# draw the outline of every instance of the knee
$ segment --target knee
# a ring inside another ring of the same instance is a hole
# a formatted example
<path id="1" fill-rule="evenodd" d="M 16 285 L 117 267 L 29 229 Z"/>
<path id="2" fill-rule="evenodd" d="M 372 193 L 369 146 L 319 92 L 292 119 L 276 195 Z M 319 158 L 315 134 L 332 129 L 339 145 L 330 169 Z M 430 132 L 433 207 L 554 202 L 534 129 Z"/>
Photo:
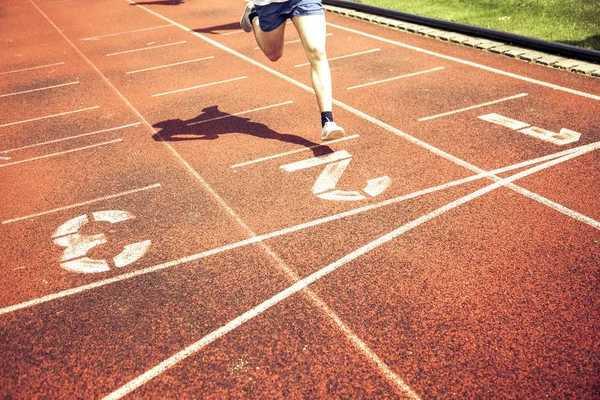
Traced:
<path id="1" fill-rule="evenodd" d="M 283 55 L 283 51 L 279 50 L 274 50 L 272 51 L 266 51 L 265 54 L 270 61 L 275 62 L 279 60 Z"/>
<path id="2" fill-rule="evenodd" d="M 316 47 L 311 47 L 307 49 L 307 56 L 309 60 L 312 64 L 320 63 L 327 60 L 325 49 L 320 48 Z"/>

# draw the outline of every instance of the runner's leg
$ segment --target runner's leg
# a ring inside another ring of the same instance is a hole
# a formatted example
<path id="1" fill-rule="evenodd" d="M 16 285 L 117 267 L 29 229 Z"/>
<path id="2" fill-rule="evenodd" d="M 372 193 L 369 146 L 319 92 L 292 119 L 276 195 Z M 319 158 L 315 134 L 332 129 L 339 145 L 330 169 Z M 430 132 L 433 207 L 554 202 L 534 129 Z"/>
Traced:
<path id="1" fill-rule="evenodd" d="M 272 31 L 266 32 L 262 31 L 259 25 L 259 18 L 257 17 L 252 19 L 253 30 L 257 43 L 269 60 L 274 62 L 278 60 L 282 57 L 283 53 L 284 44 L 285 22 L 283 23 Z"/>

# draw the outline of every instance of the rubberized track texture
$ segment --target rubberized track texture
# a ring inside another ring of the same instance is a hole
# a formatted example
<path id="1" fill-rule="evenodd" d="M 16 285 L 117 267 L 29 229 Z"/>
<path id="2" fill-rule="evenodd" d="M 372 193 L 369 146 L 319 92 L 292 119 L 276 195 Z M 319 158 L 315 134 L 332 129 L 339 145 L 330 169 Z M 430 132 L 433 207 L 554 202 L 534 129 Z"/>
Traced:
<path id="1" fill-rule="evenodd" d="M 412 398 L 593 399 L 600 393 L 600 167 L 600 81 L 327 13 L 327 47 L 334 87 L 334 116 L 349 136 L 321 144 L 319 118 L 306 57 L 292 24 L 286 28 L 284 57 L 272 64 L 238 26 L 243 1 L 7 0 L 1 2 L 0 119 L 0 398 Z"/>

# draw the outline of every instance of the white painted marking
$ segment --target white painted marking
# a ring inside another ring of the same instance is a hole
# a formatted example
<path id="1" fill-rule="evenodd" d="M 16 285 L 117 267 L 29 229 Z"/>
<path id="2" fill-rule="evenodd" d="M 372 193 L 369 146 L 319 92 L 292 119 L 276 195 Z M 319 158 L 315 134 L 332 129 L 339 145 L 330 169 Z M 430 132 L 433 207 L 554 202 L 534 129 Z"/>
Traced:
<path id="1" fill-rule="evenodd" d="M 25 123 L 32 122 L 40 120 L 52 118 L 67 115 L 83 112 L 92 110 L 100 108 L 100 106 L 93 106 L 95 107 L 90 107 L 78 110 L 60 113 L 47 116 L 30 119 L 6 124 L 0 125 L 0 127 L 4 127 Z"/>
<path id="2" fill-rule="evenodd" d="M 220 34 L 220 35 L 225 36 L 233 35 L 236 34 L 245 33 L 245 31 L 244 31 L 240 29 L 241 30 L 231 31 L 233 32 L 228 32 Z"/>
<path id="3" fill-rule="evenodd" d="M 248 76 L 244 76 L 236 78 L 205 84 L 196 86 L 182 89 L 178 90 L 161 93 L 152 95 L 151 97 L 156 97 L 173 94 L 197 89 L 216 85 L 228 83 L 244 79 L 248 78 L 246 77 Z"/>
<path id="4" fill-rule="evenodd" d="M 110 270 L 108 263 L 104 260 L 97 260 L 86 257 L 87 253 L 95 247 L 107 243 L 105 234 L 87 235 L 77 233 L 89 220 L 85 214 L 68 221 L 59 227 L 52 237 L 53 242 L 58 245 L 65 248 L 61 260 L 61 267 L 69 271 L 79 273 L 96 273 L 105 272 Z M 151 242 L 149 240 L 125 246 L 123 251 L 114 258 L 115 266 L 121 268 L 138 260 L 146 253 L 150 246 Z M 112 224 L 134 219 L 134 214 L 119 210 L 106 210 L 95 212 L 92 215 L 94 220 L 98 222 L 107 222 Z"/>
<path id="5" fill-rule="evenodd" d="M 296 39 L 298 40 L 295 40 L 284 42 L 284 45 L 288 45 L 297 43 L 301 43 L 301 39 Z M 327 36 L 325 37 L 333 36 L 333 33 L 329 33 L 325 35 Z M 260 47 L 255 47 L 254 50 L 260 50 Z"/>
<path id="6" fill-rule="evenodd" d="M 503 116 L 495 113 L 490 113 L 492 114 L 488 114 L 480 116 L 478 118 L 491 123 L 504 126 L 511 129 L 516 130 L 524 128 L 530 126 L 530 124 L 509 118 Z"/>
<path id="7" fill-rule="evenodd" d="M 280 103 L 268 106 L 261 107 L 236 113 L 209 119 L 207 120 L 200 121 L 187 124 L 187 126 L 191 126 L 205 123 L 228 118 L 232 117 L 265 110 L 270 109 L 281 106 L 288 105 L 293 103 L 292 100 Z"/>
<path id="8" fill-rule="evenodd" d="M 172 46 L 178 45 L 186 43 L 186 41 L 179 41 L 181 42 L 177 42 L 160 45 L 154 46 L 150 46 L 142 48 L 135 49 L 124 51 L 112 53 L 106 55 L 107 57 L 119 55 L 126 54 L 143 51 Z"/>
<path id="9" fill-rule="evenodd" d="M 254 160 L 249 161 L 233 165 L 231 168 L 237 168 L 258 163 L 282 157 L 301 152 L 309 151 L 315 148 L 320 147 L 327 146 L 331 144 L 343 141 L 354 139 L 359 137 L 359 135 L 355 134 L 338 139 L 329 141 L 325 144 L 316 145 L 286 152 L 273 155 Z"/>
<path id="10" fill-rule="evenodd" d="M 3 221 L 2 224 L 6 224 L 29 219 L 54 213 L 63 211 L 74 208 L 88 205 L 99 202 L 137 193 L 148 190 L 160 187 L 159 183 L 153 185 L 137 189 L 127 191 L 111 195 L 101 197 L 91 200 L 74 204 L 42 212 L 21 217 Z"/>
<path id="11" fill-rule="evenodd" d="M 66 63 L 64 62 L 58 62 L 60 63 L 56 63 L 45 65 L 27 68 L 15 70 L 4 72 L 0 72 L 0 75 L 22 72 L 27 71 L 39 69 L 46 68 L 54 66 L 63 65 Z"/>
<path id="12" fill-rule="evenodd" d="M 367 198 L 360 193 L 355 191 L 349 191 L 335 190 L 330 192 L 318 194 L 317 197 L 325 200 L 332 201 L 359 201 L 364 200 Z"/>
<path id="13" fill-rule="evenodd" d="M 351 90 L 355 89 L 388 82 L 405 78 L 410 77 L 412 77 L 441 70 L 445 69 L 443 68 L 445 67 L 438 67 L 431 69 L 427 70 L 408 74 L 391 78 L 386 79 L 354 86 L 346 88 L 348 89 L 346 90 Z"/>
<path id="14" fill-rule="evenodd" d="M 484 103 L 464 108 L 435 115 L 419 119 L 418 121 L 426 121 L 434 119 L 467 111 L 503 102 L 527 96 L 527 93 L 522 93 L 520 94 L 504 98 L 497 100 Z"/>
<path id="15" fill-rule="evenodd" d="M 128 31 L 109 34 L 91 37 L 85 38 L 80 40 L 86 41 L 93 40 L 98 40 L 102 38 L 111 37 L 121 35 L 129 34 L 139 32 L 152 30 L 175 26 L 171 24 L 167 24 L 167 25 L 156 26 L 156 27 L 145 28 L 134 30 Z"/>
<path id="16" fill-rule="evenodd" d="M 0 160 L 5 161 L 7 161 L 11 159 L 11 157 L 8 157 L 0 156 Z"/>
<path id="17" fill-rule="evenodd" d="M 587 93 L 530 78 L 483 65 L 438 53 L 392 40 L 384 38 L 349 28 L 330 23 L 327 23 L 327 25 L 338 29 L 380 41 L 409 49 L 426 54 L 445 59 L 501 75 L 557 90 L 576 95 L 596 100 L 600 100 L 600 96 Z M 209 40 L 208 38 L 204 38 L 205 40 Z"/>
<path id="18" fill-rule="evenodd" d="M 11 166 L 33 161 L 49 158 L 57 156 L 71 153 L 84 150 L 98 147 L 123 141 L 123 139 L 118 139 L 106 142 L 105 142 L 83 147 L 55 153 L 23 160 L 16 161 L 9 163 L 4 164 L 0 164 L 0 168 L 4 167 Z"/>
<path id="19" fill-rule="evenodd" d="M 353 157 L 345 150 L 335 152 L 322 156 L 316 157 L 284 165 L 280 167 L 288 172 L 292 172 L 334 162 Z"/>
<path id="20" fill-rule="evenodd" d="M 76 82 L 70 82 L 68 83 L 51 86 L 39 88 L 23 91 L 0 95 L 0 98 L 18 95 L 30 93 L 40 91 L 56 88 L 68 86 L 77 84 L 81 83 L 78 81 L 74 81 Z"/>
<path id="21" fill-rule="evenodd" d="M 125 281 L 136 277 L 172 268 L 182 264 L 195 261 L 231 250 L 265 241 L 274 238 L 299 231 L 367 212 L 446 189 L 514 170 L 536 164 L 581 151 L 600 148 L 600 141 L 591 144 L 566 150 L 538 158 L 503 167 L 492 171 L 488 171 L 447 183 L 390 199 L 377 203 L 361 207 L 337 214 L 304 223 L 266 234 L 249 238 L 244 240 L 161 264 L 131 272 L 70 289 L 0 309 L 0 315 L 11 313 L 16 311 L 98 288 L 114 283 Z M 587 220 L 585 223 L 600 231 L 600 222 L 585 216 L 579 215 Z M 560 211 L 565 214 L 573 211 L 568 209 Z"/>
<path id="22" fill-rule="evenodd" d="M 65 141 L 76 139 L 92 135 L 114 131 L 131 127 L 138 126 L 142 123 L 139 122 L 112 128 L 91 132 L 72 136 L 54 140 L 38 143 L 17 148 L 10 149 L 2 151 L 0 153 L 8 153 L 36 147 L 52 144 Z"/>
<path id="23" fill-rule="evenodd" d="M 531 127 L 519 130 L 519 132 L 523 133 L 542 140 L 548 142 L 552 143 L 556 145 L 565 145 L 571 143 L 576 142 L 580 139 L 581 135 L 580 133 L 564 128 L 563 127 L 559 133 L 557 133 L 533 126 Z"/>
<path id="24" fill-rule="evenodd" d="M 148 250 L 150 247 L 151 243 L 150 239 L 145 241 L 125 246 L 123 252 L 113 258 L 116 267 L 121 268 L 127 265 L 131 264 L 141 258 Z"/>
<path id="25" fill-rule="evenodd" d="M 341 176 L 350 163 L 352 159 L 346 159 L 344 160 L 328 164 L 327 164 L 325 168 L 313 186 L 312 190 L 313 194 L 317 194 L 331 190 L 335 188 Z"/>
<path id="26" fill-rule="evenodd" d="M 138 70 L 126 72 L 125 75 L 155 70 L 176 66 L 202 61 L 210 59 L 214 59 L 214 56 L 207 56 L 209 57 L 200 58 L 192 60 L 184 61 L 170 64 L 153 67 Z"/>
<path id="27" fill-rule="evenodd" d="M 337 57 L 329 58 L 328 61 L 333 61 L 341 59 L 349 58 L 371 53 L 380 51 L 382 49 L 378 48 L 377 48 L 369 50 L 355 53 Z M 295 65 L 296 68 L 310 65 L 310 63 L 305 63 L 301 64 Z"/>
<path id="28" fill-rule="evenodd" d="M 362 190 L 366 193 L 372 197 L 375 197 L 381 194 L 389 187 L 391 183 L 391 179 L 387 176 L 383 176 L 383 177 L 372 179 L 367 182 L 367 186 Z"/>
<path id="29" fill-rule="evenodd" d="M 345 265 L 376 249 L 407 232 L 443 214 L 480 197 L 507 184 L 542 170 L 582 155 L 581 151 L 559 158 L 501 180 L 450 203 L 392 231 L 387 234 L 332 263 L 318 271 L 295 283 L 291 286 L 226 324 L 142 374 L 108 395 L 102 400 L 115 400 L 120 399 L 160 375 L 189 357 L 197 353 L 208 345 L 226 335 L 238 327 L 258 316 L 283 301 Z M 408 395 L 412 398 L 419 397 L 406 386 Z"/>

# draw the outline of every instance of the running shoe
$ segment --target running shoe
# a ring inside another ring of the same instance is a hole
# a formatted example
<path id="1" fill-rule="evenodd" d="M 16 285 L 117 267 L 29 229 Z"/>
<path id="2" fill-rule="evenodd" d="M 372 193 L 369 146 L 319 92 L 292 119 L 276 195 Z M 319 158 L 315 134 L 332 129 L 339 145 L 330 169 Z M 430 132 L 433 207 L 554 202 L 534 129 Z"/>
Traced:
<path id="1" fill-rule="evenodd" d="M 321 140 L 330 140 L 337 139 L 341 138 L 345 136 L 345 132 L 343 128 L 339 127 L 334 121 L 329 121 L 325 123 L 322 129 L 322 133 Z"/>
<path id="2" fill-rule="evenodd" d="M 245 8 L 240 21 L 240 25 L 242 29 L 246 32 L 252 32 L 253 28 L 252 23 L 250 20 L 249 16 L 254 10 L 255 12 L 255 6 L 253 2 L 252 1 L 248 1 Z"/>

